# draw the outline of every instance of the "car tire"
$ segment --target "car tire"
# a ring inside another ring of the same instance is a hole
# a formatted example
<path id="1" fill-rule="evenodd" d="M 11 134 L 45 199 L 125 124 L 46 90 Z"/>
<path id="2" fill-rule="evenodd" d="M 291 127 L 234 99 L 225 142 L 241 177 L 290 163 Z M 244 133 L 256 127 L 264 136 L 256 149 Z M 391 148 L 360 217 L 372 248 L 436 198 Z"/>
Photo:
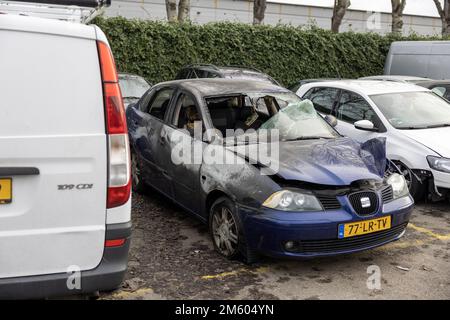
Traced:
<path id="1" fill-rule="evenodd" d="M 413 198 L 417 201 L 419 201 L 423 199 L 426 193 L 427 188 L 425 183 L 420 181 L 412 171 L 411 169 L 402 163 L 401 162 L 397 162 L 396 164 L 405 178 L 407 182 L 410 193 Z"/>
<path id="2" fill-rule="evenodd" d="M 220 197 L 211 206 L 209 214 L 209 228 L 214 248 L 219 254 L 230 260 L 233 260 L 241 257 L 245 263 L 252 264 L 258 260 L 258 255 L 256 251 L 248 247 L 244 233 L 242 224 L 237 212 L 235 204 L 228 197 Z"/>
<path id="3" fill-rule="evenodd" d="M 132 150 L 131 153 L 131 170 L 132 186 L 132 190 L 137 193 L 142 194 L 145 192 L 146 186 L 142 176 L 141 171 L 137 157 L 136 153 Z"/>

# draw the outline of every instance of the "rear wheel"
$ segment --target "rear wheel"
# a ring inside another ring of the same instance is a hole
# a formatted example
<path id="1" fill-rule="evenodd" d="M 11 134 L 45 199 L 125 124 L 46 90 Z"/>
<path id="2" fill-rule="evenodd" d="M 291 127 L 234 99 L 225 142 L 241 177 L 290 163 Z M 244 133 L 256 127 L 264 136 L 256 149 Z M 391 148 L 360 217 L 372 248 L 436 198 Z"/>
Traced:
<path id="1" fill-rule="evenodd" d="M 143 179 L 141 174 L 141 170 L 137 159 L 137 156 L 133 150 L 131 153 L 131 164 L 132 184 L 132 188 L 134 192 L 136 192 L 140 194 L 144 193 L 145 189 L 145 183 Z"/>
<path id="2" fill-rule="evenodd" d="M 411 195 L 416 201 L 421 200 L 425 196 L 426 188 L 425 184 L 418 179 L 416 175 L 412 172 L 412 170 L 402 163 L 401 162 L 397 162 L 396 164 L 405 178 Z"/>
<path id="3" fill-rule="evenodd" d="M 214 202 L 210 209 L 210 216 L 209 223 L 210 231 L 214 247 L 217 252 L 223 256 L 231 260 L 241 256 L 243 257 L 246 263 L 253 263 L 258 259 L 256 252 L 247 246 L 246 241 L 240 221 L 236 211 L 234 203 L 226 197 L 221 197 Z"/>

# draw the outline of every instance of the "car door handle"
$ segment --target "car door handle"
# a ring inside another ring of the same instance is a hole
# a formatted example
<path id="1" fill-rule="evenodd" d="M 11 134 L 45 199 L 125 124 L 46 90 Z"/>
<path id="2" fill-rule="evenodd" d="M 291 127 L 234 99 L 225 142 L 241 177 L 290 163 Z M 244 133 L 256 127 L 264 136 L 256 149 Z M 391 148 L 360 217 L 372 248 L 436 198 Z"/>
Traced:
<path id="1" fill-rule="evenodd" d="M 170 143 L 170 138 L 166 135 L 162 135 L 160 138 L 160 143 L 163 144 Z"/>
<path id="2" fill-rule="evenodd" d="M 0 167 L 0 176 L 14 176 L 35 175 L 39 175 L 40 173 L 39 169 L 35 167 Z"/>

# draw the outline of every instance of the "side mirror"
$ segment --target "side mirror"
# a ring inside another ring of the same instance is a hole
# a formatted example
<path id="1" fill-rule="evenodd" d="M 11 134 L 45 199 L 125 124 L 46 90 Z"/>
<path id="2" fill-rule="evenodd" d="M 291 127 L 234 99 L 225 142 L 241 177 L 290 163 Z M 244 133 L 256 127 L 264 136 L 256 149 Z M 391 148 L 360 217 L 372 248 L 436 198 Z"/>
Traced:
<path id="1" fill-rule="evenodd" d="M 338 123 L 336 117 L 335 117 L 331 115 L 326 115 L 324 118 L 329 125 L 333 127 L 336 127 Z"/>
<path id="2" fill-rule="evenodd" d="M 368 120 L 361 120 L 354 123 L 354 127 L 357 129 L 367 131 L 378 131 L 378 129 L 374 126 L 373 122 L 372 122 Z"/>

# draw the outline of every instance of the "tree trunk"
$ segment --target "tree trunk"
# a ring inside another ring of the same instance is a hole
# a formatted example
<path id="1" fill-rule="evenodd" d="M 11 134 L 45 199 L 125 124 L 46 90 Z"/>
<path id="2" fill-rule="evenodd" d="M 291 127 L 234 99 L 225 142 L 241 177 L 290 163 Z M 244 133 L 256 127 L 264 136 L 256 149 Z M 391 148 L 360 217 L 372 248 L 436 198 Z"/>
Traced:
<path id="1" fill-rule="evenodd" d="M 392 8 L 392 33 L 400 34 L 402 33 L 403 23 L 403 12 L 406 4 L 406 0 L 391 0 Z"/>
<path id="2" fill-rule="evenodd" d="M 265 14 L 266 6 L 266 0 L 254 0 L 254 10 L 253 23 L 254 25 L 258 25 L 263 23 Z"/>
<path id="3" fill-rule="evenodd" d="M 166 6 L 167 18 L 169 22 L 176 22 L 177 20 L 177 4 L 176 0 L 165 0 Z"/>
<path id="4" fill-rule="evenodd" d="M 450 10 L 449 0 L 444 0 L 444 9 L 442 6 L 439 0 L 434 0 L 435 3 L 442 22 L 442 37 L 446 37 L 450 36 L 450 14 L 449 10 Z"/>
<path id="5" fill-rule="evenodd" d="M 178 20 L 179 22 L 183 22 L 189 20 L 190 16 L 190 0 L 179 0 L 178 11 Z"/>
<path id="6" fill-rule="evenodd" d="M 332 19 L 331 28 L 332 32 L 338 33 L 341 24 L 344 16 L 348 8 L 351 4 L 350 0 L 335 0 Z"/>

